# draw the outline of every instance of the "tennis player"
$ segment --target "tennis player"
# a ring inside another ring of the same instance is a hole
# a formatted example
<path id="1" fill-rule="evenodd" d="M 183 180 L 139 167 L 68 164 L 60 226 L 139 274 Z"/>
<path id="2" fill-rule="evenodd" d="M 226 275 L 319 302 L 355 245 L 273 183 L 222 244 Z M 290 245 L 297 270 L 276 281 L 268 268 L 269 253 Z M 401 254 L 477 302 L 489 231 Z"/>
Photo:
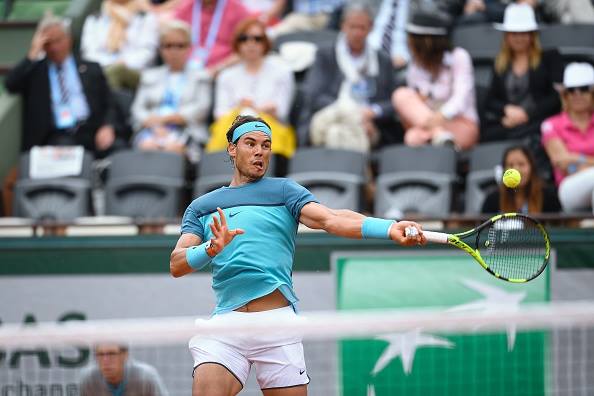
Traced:
<path id="1" fill-rule="evenodd" d="M 422 232 L 405 237 L 405 227 L 421 228 L 417 223 L 406 221 L 396 221 L 367 217 L 349 210 L 333 210 L 319 203 L 309 191 L 290 179 L 264 177 L 270 161 L 272 133 L 268 124 L 258 117 L 238 116 L 227 133 L 228 152 L 234 166 L 234 174 L 230 185 L 208 193 L 194 200 L 187 208 L 182 221 L 181 235 L 171 255 L 170 270 L 174 277 L 183 276 L 208 265 L 212 266 L 213 279 L 212 286 L 216 295 L 216 307 L 210 321 L 226 321 L 237 324 L 244 319 L 262 318 L 267 320 L 290 321 L 298 320 L 296 313 L 297 298 L 292 286 L 292 269 L 298 223 L 347 238 L 371 238 L 390 239 L 402 245 L 424 244 L 426 240 Z M 256 335 L 239 339 L 228 337 L 195 337 L 190 340 L 189 347 L 194 360 L 193 396 L 232 396 L 241 391 L 248 377 L 251 366 L 255 366 L 257 380 L 265 396 L 306 396 L 308 380 L 301 339 L 298 335 L 284 334 L 273 337 Z"/>

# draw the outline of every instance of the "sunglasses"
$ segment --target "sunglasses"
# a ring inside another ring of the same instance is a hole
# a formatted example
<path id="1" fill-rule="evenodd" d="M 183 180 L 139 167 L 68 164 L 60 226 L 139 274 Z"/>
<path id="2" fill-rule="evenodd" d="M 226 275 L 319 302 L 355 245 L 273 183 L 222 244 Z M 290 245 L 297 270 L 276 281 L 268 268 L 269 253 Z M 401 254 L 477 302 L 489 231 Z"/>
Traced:
<path id="1" fill-rule="evenodd" d="M 243 34 L 238 37 L 238 41 L 241 43 L 244 43 L 250 40 L 252 40 L 257 43 L 261 43 L 264 42 L 265 38 L 263 35 L 251 35 Z"/>
<path id="2" fill-rule="evenodd" d="M 570 94 L 577 93 L 575 92 L 583 93 L 587 93 L 591 91 L 592 86 L 588 85 L 583 86 L 566 88 L 565 91 Z"/>
<path id="3" fill-rule="evenodd" d="M 165 43 L 161 45 L 162 50 L 163 49 L 184 49 L 188 47 L 190 45 L 187 43 Z"/>
<path id="4" fill-rule="evenodd" d="M 95 355 L 98 358 L 113 358 L 120 355 L 123 352 L 121 351 L 110 351 L 106 352 L 96 352 Z"/>

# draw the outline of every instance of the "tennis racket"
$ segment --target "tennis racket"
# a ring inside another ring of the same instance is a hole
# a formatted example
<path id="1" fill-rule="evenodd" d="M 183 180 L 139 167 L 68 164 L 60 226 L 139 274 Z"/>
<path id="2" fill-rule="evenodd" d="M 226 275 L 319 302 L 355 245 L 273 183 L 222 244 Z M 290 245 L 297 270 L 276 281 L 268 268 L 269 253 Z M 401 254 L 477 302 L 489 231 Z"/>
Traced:
<path id="1" fill-rule="evenodd" d="M 505 213 L 493 217 L 476 228 L 460 233 L 455 234 L 427 231 L 422 231 L 429 242 L 452 245 L 468 253 L 486 270 L 495 277 L 509 282 L 518 283 L 528 282 L 542 273 L 546 267 L 550 254 L 550 240 L 544 227 L 536 220 L 526 215 L 513 213 Z M 410 227 L 406 229 L 406 236 L 414 236 L 417 232 L 417 228 Z"/>

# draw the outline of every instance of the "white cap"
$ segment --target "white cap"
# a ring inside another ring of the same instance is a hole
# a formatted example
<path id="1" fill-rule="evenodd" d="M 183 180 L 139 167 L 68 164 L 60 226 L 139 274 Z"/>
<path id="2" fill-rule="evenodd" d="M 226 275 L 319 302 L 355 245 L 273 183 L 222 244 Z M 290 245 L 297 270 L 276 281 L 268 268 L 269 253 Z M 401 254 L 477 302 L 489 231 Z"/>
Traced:
<path id="1" fill-rule="evenodd" d="M 529 5 L 524 3 L 519 4 L 513 3 L 508 5 L 505 10 L 503 24 L 495 23 L 494 27 L 498 30 L 506 32 L 530 32 L 538 30 L 538 26 L 536 20 L 533 8 Z"/>
<path id="2" fill-rule="evenodd" d="M 569 88 L 585 86 L 594 86 L 594 68 L 591 64 L 583 62 L 585 63 L 571 63 L 566 67 L 564 71 L 563 82 L 563 88 Z"/>

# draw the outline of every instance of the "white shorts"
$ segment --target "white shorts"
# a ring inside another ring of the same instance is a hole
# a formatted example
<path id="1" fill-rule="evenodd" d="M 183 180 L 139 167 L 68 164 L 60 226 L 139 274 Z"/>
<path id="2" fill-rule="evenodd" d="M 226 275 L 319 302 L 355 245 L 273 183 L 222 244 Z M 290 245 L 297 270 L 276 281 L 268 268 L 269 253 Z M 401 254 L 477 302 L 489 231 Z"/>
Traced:
<path id="1" fill-rule="evenodd" d="M 213 363 L 222 365 L 236 377 L 243 387 L 247 381 L 252 364 L 256 371 L 256 377 L 261 389 L 282 388 L 302 385 L 310 383 L 306 369 L 301 335 L 284 333 L 280 334 L 251 334 L 243 336 L 194 336 L 189 343 L 189 348 L 194 360 L 194 371 L 200 364 Z M 262 318 L 286 321 L 296 321 L 300 320 L 291 306 L 260 312 L 238 312 L 234 311 L 213 316 L 209 321 L 214 323 L 225 322 L 237 324 L 244 320 L 250 320 Z"/>

